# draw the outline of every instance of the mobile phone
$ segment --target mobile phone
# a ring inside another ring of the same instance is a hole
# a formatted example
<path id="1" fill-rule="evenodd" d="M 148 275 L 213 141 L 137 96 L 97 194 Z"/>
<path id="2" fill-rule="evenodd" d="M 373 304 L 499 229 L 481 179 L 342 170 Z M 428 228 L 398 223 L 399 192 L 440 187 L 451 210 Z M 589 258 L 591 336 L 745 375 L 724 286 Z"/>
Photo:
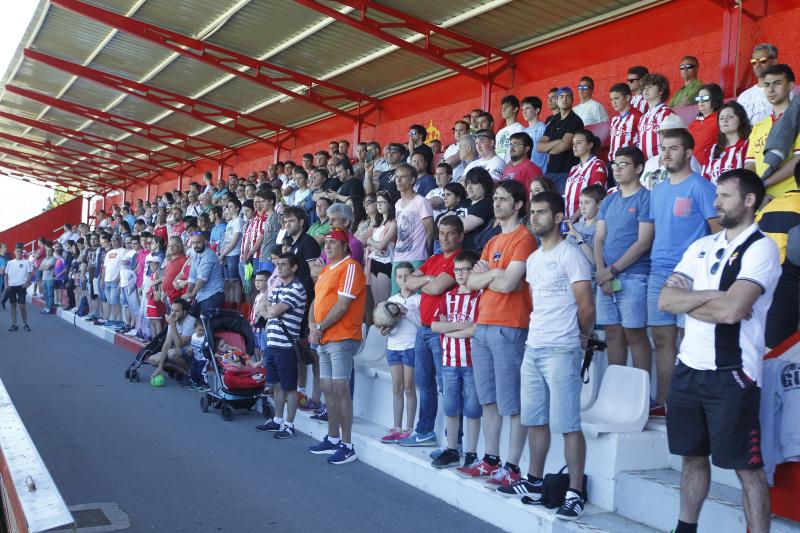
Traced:
<path id="1" fill-rule="evenodd" d="M 618 292 L 622 290 L 622 285 L 620 280 L 615 278 L 614 280 L 613 278 L 611 285 L 613 293 L 614 292 Z"/>
<path id="2" fill-rule="evenodd" d="M 565 220 L 560 223 L 560 233 L 563 235 L 567 235 L 565 234 L 569 233 L 570 229 L 568 222 Z"/>
<path id="3" fill-rule="evenodd" d="M 366 155 L 365 162 L 367 163 L 371 163 L 375 160 L 375 156 L 374 152 L 370 151 L 368 151 Z"/>

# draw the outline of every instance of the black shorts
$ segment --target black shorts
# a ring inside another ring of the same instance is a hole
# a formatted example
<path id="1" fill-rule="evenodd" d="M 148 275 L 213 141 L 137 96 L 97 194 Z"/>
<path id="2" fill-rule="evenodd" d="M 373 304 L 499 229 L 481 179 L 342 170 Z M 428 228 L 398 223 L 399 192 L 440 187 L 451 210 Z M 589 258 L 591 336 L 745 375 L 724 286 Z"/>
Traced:
<path id="1" fill-rule="evenodd" d="M 727 469 L 755 469 L 763 467 L 759 419 L 760 389 L 742 370 L 695 370 L 678 361 L 672 378 L 667 400 L 667 414 L 666 418 L 669 448 L 672 454 L 684 456 L 711 456 L 713 465 Z"/>
<path id="2" fill-rule="evenodd" d="M 7 290 L 8 295 L 10 303 L 15 304 L 25 305 L 27 292 L 25 286 L 10 286 Z"/>
<path id="3" fill-rule="evenodd" d="M 374 260 L 370 262 L 370 268 L 371 274 L 377 277 L 378 274 L 384 274 L 391 279 L 392 262 L 384 263 Z"/>

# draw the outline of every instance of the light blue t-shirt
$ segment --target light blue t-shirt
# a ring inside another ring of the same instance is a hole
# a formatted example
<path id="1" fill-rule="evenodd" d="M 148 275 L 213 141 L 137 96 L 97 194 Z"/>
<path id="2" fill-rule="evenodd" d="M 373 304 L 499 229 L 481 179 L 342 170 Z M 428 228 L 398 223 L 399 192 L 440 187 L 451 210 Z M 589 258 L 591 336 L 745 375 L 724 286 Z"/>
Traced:
<path id="1" fill-rule="evenodd" d="M 222 222 L 213 226 L 210 233 L 210 237 L 209 241 L 212 245 L 219 246 L 225 234 L 227 226 L 227 222 Z"/>
<path id="2" fill-rule="evenodd" d="M 628 197 L 623 197 L 619 190 L 609 195 L 601 202 L 597 218 L 605 221 L 606 229 L 606 235 L 603 247 L 603 256 L 605 264 L 609 266 L 621 258 L 624 254 L 638 239 L 639 223 L 643 222 L 650 223 L 654 222 L 650 216 L 650 192 L 642 186 L 636 193 Z M 650 268 L 650 251 L 648 250 L 636 261 L 626 268 L 623 272 L 630 274 L 649 274 Z"/>
<path id="3" fill-rule="evenodd" d="M 217 255 L 207 246 L 204 251 L 196 256 L 192 263 L 188 279 L 189 283 L 194 283 L 199 279 L 205 280 L 205 284 L 196 295 L 198 301 L 203 301 L 218 293 L 224 292 L 224 283 L 221 265 Z"/>
<path id="4" fill-rule="evenodd" d="M 546 169 L 548 158 L 548 153 L 538 152 L 536 149 L 537 144 L 544 134 L 546 126 L 544 122 L 537 122 L 536 126 L 524 128 L 524 131 L 533 139 L 533 148 L 531 152 L 531 161 L 539 167 L 543 174 L 546 173 Z"/>
<path id="5" fill-rule="evenodd" d="M 709 234 L 710 230 L 706 219 L 718 217 L 714 205 L 716 189 L 713 184 L 698 174 L 693 173 L 681 183 L 673 184 L 668 180 L 661 182 L 651 191 L 650 206 L 650 215 L 655 225 L 655 237 L 651 251 L 651 267 L 653 271 L 672 271 L 678 263 L 686 249 L 696 240 Z"/>

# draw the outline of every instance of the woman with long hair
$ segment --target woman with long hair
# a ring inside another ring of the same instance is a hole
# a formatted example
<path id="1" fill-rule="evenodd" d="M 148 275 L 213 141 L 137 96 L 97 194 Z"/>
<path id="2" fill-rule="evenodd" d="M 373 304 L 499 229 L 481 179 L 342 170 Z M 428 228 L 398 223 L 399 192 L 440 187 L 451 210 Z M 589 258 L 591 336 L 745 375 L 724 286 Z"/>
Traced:
<path id="1" fill-rule="evenodd" d="M 395 205 L 388 191 L 379 191 L 376 195 L 376 201 L 375 205 L 377 213 L 374 221 L 375 225 L 371 236 L 366 242 L 369 251 L 368 256 L 370 263 L 370 286 L 374 302 L 379 303 L 385 301 L 391 295 L 391 276 L 394 247 L 397 235 L 397 226 L 395 218 Z"/>
<path id="2" fill-rule="evenodd" d="M 702 175 L 716 185 L 718 177 L 724 172 L 744 167 L 744 162 L 748 147 L 748 140 L 752 127 L 745 110 L 738 102 L 732 101 L 724 104 L 720 109 L 717 116 L 719 127 L 716 143 L 707 148 L 703 158 L 706 162 L 703 166 Z"/>
<path id="3" fill-rule="evenodd" d="M 572 140 L 573 154 L 579 159 L 579 163 L 570 169 L 565 186 L 565 196 L 566 218 L 571 219 L 577 219 L 579 212 L 580 194 L 582 190 L 591 185 L 598 184 L 605 188 L 607 183 L 608 175 L 606 164 L 596 156 L 601 146 L 601 140 L 589 130 L 580 130 L 575 133 Z"/>

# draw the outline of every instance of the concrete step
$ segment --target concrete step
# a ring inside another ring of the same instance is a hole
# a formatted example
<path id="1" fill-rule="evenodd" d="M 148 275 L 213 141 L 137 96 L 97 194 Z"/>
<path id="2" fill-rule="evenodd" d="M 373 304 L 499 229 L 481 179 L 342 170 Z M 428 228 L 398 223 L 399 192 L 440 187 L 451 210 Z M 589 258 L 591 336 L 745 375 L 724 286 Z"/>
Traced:
<path id="1" fill-rule="evenodd" d="M 670 468 L 655 470 L 623 472 L 617 475 L 615 486 L 615 510 L 618 514 L 657 529 L 667 531 L 676 525 L 680 503 L 680 479 L 681 473 Z M 746 529 L 746 522 L 742 505 L 742 490 L 720 483 L 712 482 L 708 497 L 704 504 L 699 523 L 699 530 L 732 533 L 744 533 Z M 800 523 L 774 517 L 771 526 L 772 533 L 800 533 Z"/>
<path id="2" fill-rule="evenodd" d="M 532 533 L 573 533 L 591 531 L 597 533 L 654 533 L 662 531 L 589 504 L 580 520 L 571 522 L 555 519 L 555 511 L 542 507 L 522 504 L 519 499 L 503 497 L 484 487 L 483 483 L 462 478 L 456 474 L 454 469 L 438 470 L 431 467 L 428 455 L 433 448 L 406 448 L 396 445 L 383 444 L 379 440 L 387 428 L 357 418 L 354 423 L 353 441 L 359 460 L 436 497 L 506 531 Z M 327 432 L 327 425 L 310 419 L 310 414 L 299 412 L 295 422 L 296 430 L 321 440 Z"/>

